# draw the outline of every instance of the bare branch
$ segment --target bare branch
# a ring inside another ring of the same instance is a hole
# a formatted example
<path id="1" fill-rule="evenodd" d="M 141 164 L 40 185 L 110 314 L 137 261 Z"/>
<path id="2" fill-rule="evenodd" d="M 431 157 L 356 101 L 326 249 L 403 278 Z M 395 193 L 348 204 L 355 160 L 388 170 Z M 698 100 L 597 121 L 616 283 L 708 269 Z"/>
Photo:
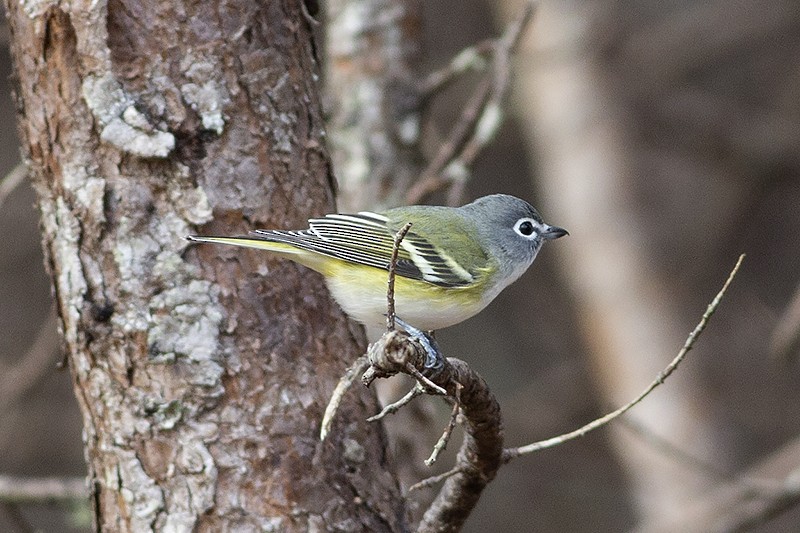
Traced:
<path id="1" fill-rule="evenodd" d="M 420 89 L 423 98 L 427 98 L 440 91 L 454 81 L 461 75 L 471 70 L 484 70 L 488 64 L 487 57 L 492 53 L 495 48 L 495 39 L 487 39 L 464 49 L 460 52 L 444 67 L 427 75 L 426 79 L 422 83 Z"/>
<path id="2" fill-rule="evenodd" d="M 500 407 L 485 381 L 464 362 L 450 357 L 445 368 L 434 380 L 441 385 L 449 384 L 449 395 L 456 395 L 455 384 L 462 384 L 461 399 L 461 409 L 464 419 L 465 434 L 454 468 L 458 472 L 448 477 L 434 501 L 424 515 L 418 529 L 420 533 L 438 531 L 458 531 L 477 502 L 483 489 L 495 476 L 502 462 L 503 434 Z"/>
<path id="3" fill-rule="evenodd" d="M 455 385 L 455 395 L 450 416 L 449 421 L 442 435 L 434 447 L 431 455 L 425 462 L 426 466 L 431 466 L 437 460 L 439 455 L 446 447 L 455 428 L 460 410 L 460 396 L 462 387 L 461 384 L 456 382 Z"/>
<path id="4" fill-rule="evenodd" d="M 521 17 L 509 25 L 502 37 L 494 41 L 484 42 L 466 50 L 454 58 L 448 68 L 436 73 L 426 81 L 425 89 L 440 88 L 457 74 L 475 66 L 482 54 L 492 52 L 492 68 L 490 73 L 480 81 L 464 108 L 463 112 L 432 160 L 406 195 L 407 204 L 416 204 L 432 193 L 451 185 L 448 203 L 453 204 L 458 203 L 469 168 L 485 145 L 492 139 L 502 121 L 502 102 L 508 90 L 510 78 L 510 57 L 517 45 L 523 31 L 531 20 L 535 6 L 532 1 L 525 4 Z"/>
<path id="5" fill-rule="evenodd" d="M 24 163 L 20 162 L 7 174 L 0 181 L 0 208 L 7 198 L 23 180 L 27 175 L 28 168 Z"/>
<path id="6" fill-rule="evenodd" d="M 57 320 L 55 312 L 52 308 L 41 324 L 33 342 L 24 356 L 12 366 L 2 369 L 0 376 L 0 412 L 6 409 L 13 404 L 39 381 L 45 373 L 56 368 L 56 362 L 54 357 L 57 352 L 58 344 Z"/>
<path id="7" fill-rule="evenodd" d="M 739 269 L 745 256 L 741 254 L 722 288 L 708 306 L 700 321 L 687 338 L 683 347 L 678 354 L 670 363 L 642 393 L 629 403 L 610 413 L 593 421 L 578 429 L 571 432 L 548 439 L 523 446 L 504 450 L 504 461 L 508 462 L 521 455 L 556 446 L 570 440 L 584 436 L 589 432 L 605 425 L 626 412 L 639 403 L 672 374 L 688 353 L 704 330 L 709 320 L 716 310 Z"/>
<path id="8" fill-rule="evenodd" d="M 86 484 L 86 477 L 67 477 L 31 478 L 0 475 L 0 501 L 14 503 L 37 503 L 76 500 L 82 500 L 88 498 L 89 494 Z"/>
<path id="9" fill-rule="evenodd" d="M 388 271 L 387 304 L 387 328 L 390 332 L 395 329 L 395 307 L 394 292 L 397 262 L 400 245 L 413 224 L 412 222 L 408 222 L 398 231 L 394 238 L 393 248 Z"/>
<path id="10" fill-rule="evenodd" d="M 793 360 L 797 356 L 800 351 L 800 284 L 795 291 L 791 301 L 782 315 L 774 329 L 771 340 L 771 353 L 774 359 L 778 360 L 789 361 Z"/>
<path id="11" fill-rule="evenodd" d="M 485 381 L 464 362 L 453 358 L 448 358 L 441 369 L 437 368 L 435 374 L 426 375 L 432 382 L 446 390 L 448 397 L 459 398 L 458 388 L 464 386 L 460 392 L 460 408 L 464 418 L 465 430 L 464 440 L 457 457 L 453 475 L 448 477 L 438 495 L 425 514 L 418 528 L 418 532 L 447 531 L 457 531 L 476 504 L 484 487 L 494 478 L 502 460 L 502 427 L 500 407 Z M 389 331 L 369 348 L 372 364 L 363 378 L 369 382 L 376 377 L 387 377 L 400 372 L 406 372 L 409 362 L 421 373 L 431 370 L 424 367 L 427 352 L 416 339 L 403 331 Z"/>
<path id="12" fill-rule="evenodd" d="M 329 433 L 334 418 L 345 393 L 363 372 L 368 368 L 369 364 L 367 357 L 363 354 L 346 370 L 344 375 L 341 377 L 334 390 L 324 413 L 320 429 L 320 441 L 324 441 Z"/>
<path id="13" fill-rule="evenodd" d="M 447 396 L 447 391 L 432 381 L 413 365 L 409 363 L 405 367 L 405 373 L 415 378 L 422 387 L 424 391 L 428 394 L 434 395 Z"/>
<path id="14" fill-rule="evenodd" d="M 397 401 L 387 405 L 377 414 L 367 419 L 370 422 L 381 420 L 388 415 L 396 412 L 409 403 L 418 396 L 425 394 L 425 391 L 418 382 L 409 392 Z"/>
<path id="15" fill-rule="evenodd" d="M 424 488 L 429 488 L 451 477 L 460 472 L 460 468 L 455 467 L 441 474 L 429 477 L 409 487 L 407 492 L 410 493 L 414 491 L 420 490 Z"/>

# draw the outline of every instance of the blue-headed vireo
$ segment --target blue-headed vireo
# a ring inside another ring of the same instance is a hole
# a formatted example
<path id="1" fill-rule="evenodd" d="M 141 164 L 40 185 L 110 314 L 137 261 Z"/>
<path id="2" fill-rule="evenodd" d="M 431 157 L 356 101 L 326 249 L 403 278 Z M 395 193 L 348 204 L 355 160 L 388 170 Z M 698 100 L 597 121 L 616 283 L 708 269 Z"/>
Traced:
<path id="1" fill-rule="evenodd" d="M 370 340 L 377 339 L 385 330 L 387 306 L 387 274 L 397 232 L 410 221 L 412 226 L 400 245 L 396 267 L 395 290 L 396 315 L 410 325 L 423 330 L 434 330 L 453 325 L 473 316 L 489 304 L 503 289 L 522 275 L 532 263 L 545 240 L 552 240 L 568 234 L 565 229 L 544 223 L 540 215 L 529 203 L 509 195 L 496 194 L 480 198 L 462 207 L 418 206 L 398 207 L 380 213 L 334 214 L 309 220 L 309 228 L 302 230 L 257 230 L 246 236 L 232 237 L 188 236 L 190 241 L 225 244 L 263 249 L 317 271 L 323 275 L 334 298 L 348 315 L 365 325 Z"/>

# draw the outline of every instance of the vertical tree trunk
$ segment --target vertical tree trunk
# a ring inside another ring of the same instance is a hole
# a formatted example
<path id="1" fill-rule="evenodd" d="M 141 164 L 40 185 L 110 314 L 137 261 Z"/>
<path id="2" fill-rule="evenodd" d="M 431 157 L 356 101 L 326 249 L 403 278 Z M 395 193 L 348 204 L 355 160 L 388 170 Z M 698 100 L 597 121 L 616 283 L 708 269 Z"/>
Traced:
<path id="1" fill-rule="evenodd" d="M 404 512 L 394 476 L 385 456 L 381 429 L 362 422 L 376 404 L 369 394 L 351 395 L 328 442 L 317 441 L 319 420 L 335 380 L 364 347 L 362 333 L 344 318 L 314 273 L 256 252 L 205 247 L 188 250 L 183 237 L 191 232 L 242 232 L 254 227 L 292 227 L 334 207 L 329 159 L 326 152 L 316 83 L 313 40 L 299 2 L 111 2 L 33 3 L 6 2 L 11 27 L 21 134 L 39 199 L 46 259 L 53 280 L 65 347 L 84 420 L 86 452 L 98 528 L 105 531 L 336 530 L 396 531 L 404 529 Z"/>

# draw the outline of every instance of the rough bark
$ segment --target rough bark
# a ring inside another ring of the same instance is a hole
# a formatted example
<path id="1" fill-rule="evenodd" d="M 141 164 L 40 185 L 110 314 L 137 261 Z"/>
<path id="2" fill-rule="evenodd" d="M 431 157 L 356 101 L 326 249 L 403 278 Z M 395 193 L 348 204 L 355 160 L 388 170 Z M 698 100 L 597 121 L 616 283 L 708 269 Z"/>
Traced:
<path id="1" fill-rule="evenodd" d="M 372 397 L 362 392 L 345 403 L 331 437 L 322 446 L 316 436 L 325 401 L 348 361 L 364 350 L 363 335 L 343 317 L 315 274 L 263 254 L 207 247 L 188 250 L 183 236 L 192 232 L 239 232 L 262 226 L 291 227 L 333 208 L 333 188 L 317 93 L 313 39 L 299 2 L 172 3 L 111 1 L 107 2 L 7 2 L 18 85 L 17 98 L 24 149 L 38 194 L 46 262 L 52 278 L 66 351 L 84 421 L 85 445 L 98 529 L 106 531 L 337 530 L 404 530 L 404 511 L 379 427 L 364 425 L 365 414 L 376 409 Z"/>

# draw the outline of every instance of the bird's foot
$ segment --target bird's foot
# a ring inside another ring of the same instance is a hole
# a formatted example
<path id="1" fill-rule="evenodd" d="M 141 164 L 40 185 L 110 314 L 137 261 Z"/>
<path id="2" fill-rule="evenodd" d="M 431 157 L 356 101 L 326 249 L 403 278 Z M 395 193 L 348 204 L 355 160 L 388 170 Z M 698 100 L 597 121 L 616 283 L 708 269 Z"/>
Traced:
<path id="1" fill-rule="evenodd" d="M 427 332 L 410 325 L 398 317 L 395 318 L 396 323 L 414 339 L 420 343 L 425 350 L 426 354 L 423 370 L 432 375 L 438 374 L 443 369 L 445 360 L 444 356 L 441 352 L 436 341 L 431 332 Z"/>

